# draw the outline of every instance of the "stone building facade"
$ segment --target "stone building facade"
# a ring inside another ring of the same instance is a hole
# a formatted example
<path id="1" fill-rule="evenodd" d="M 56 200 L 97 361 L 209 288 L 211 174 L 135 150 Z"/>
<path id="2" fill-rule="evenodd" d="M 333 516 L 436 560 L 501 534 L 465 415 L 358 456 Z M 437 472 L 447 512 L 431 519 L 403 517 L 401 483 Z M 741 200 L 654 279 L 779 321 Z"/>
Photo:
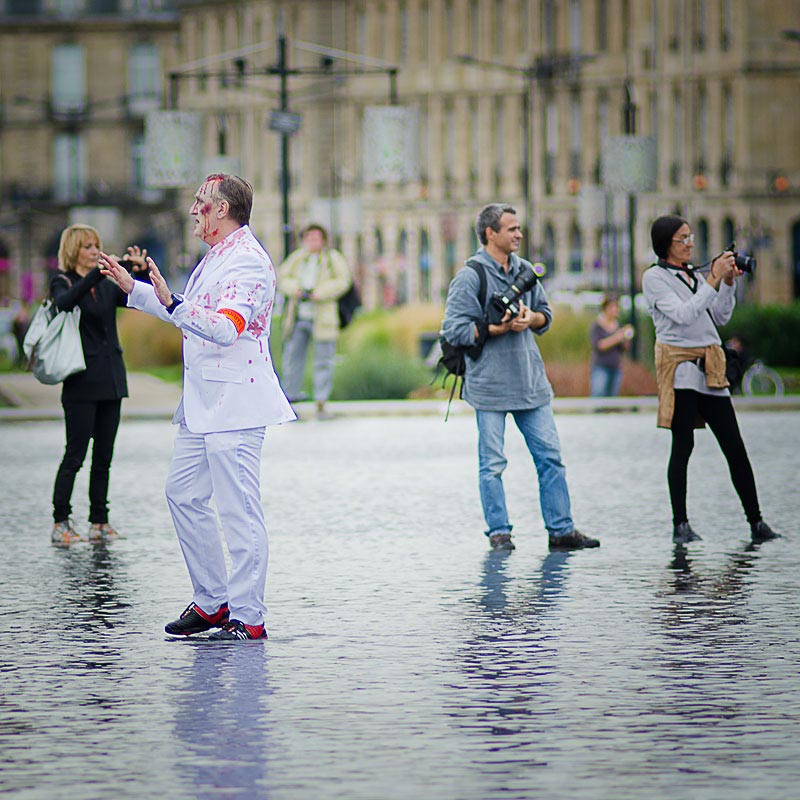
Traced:
<path id="1" fill-rule="evenodd" d="M 207 111 L 207 156 L 224 142 L 223 156 L 235 156 L 258 190 L 257 223 L 276 257 L 281 251 L 280 137 L 264 124 L 270 110 L 279 107 L 279 78 L 274 71 L 278 30 L 286 35 L 289 68 L 311 72 L 326 64 L 331 73 L 289 75 L 287 106 L 301 117 L 300 130 L 289 138 L 290 224 L 294 230 L 315 218 L 327 223 L 357 271 L 369 304 L 442 299 L 450 278 L 474 248 L 473 218 L 480 205 L 500 199 L 516 205 L 529 228 L 528 255 L 546 262 L 552 289 L 626 288 L 629 281 L 627 194 L 606 191 L 603 168 L 604 143 L 626 132 L 625 104 L 636 103 L 636 134 L 655 137 L 657 154 L 656 188 L 637 194 L 633 241 L 637 275 L 650 263 L 649 223 L 658 214 L 676 210 L 690 219 L 696 231 L 698 260 L 709 258 L 732 240 L 758 257 L 759 267 L 747 293 L 755 300 L 787 302 L 800 295 L 800 106 L 800 45 L 783 33 L 795 23 L 791 4 L 776 0 L 554 0 L 255 0 L 224 4 L 191 0 L 180 3 L 183 63 L 228 69 L 237 57 L 241 80 L 181 78 L 180 107 Z M 364 136 L 365 109 L 390 103 L 387 75 L 365 70 L 397 66 L 397 103 L 416 112 L 419 160 L 415 177 L 391 182 L 372 180 L 369 163 L 374 156 Z"/>
<path id="2" fill-rule="evenodd" d="M 253 226 L 277 262 L 284 255 L 285 239 L 309 221 L 323 222 L 354 267 L 368 306 L 442 300 L 451 277 L 475 248 L 474 216 L 481 205 L 500 199 L 514 204 L 526 224 L 526 255 L 546 263 L 551 291 L 615 288 L 626 292 L 630 278 L 628 194 L 608 189 L 607 144 L 626 132 L 656 138 L 656 188 L 636 193 L 632 260 L 637 276 L 650 263 L 649 224 L 659 214 L 674 210 L 688 217 L 696 230 L 698 261 L 712 256 L 733 239 L 760 262 L 746 295 L 757 302 L 788 302 L 800 296 L 800 44 L 784 33 L 796 23 L 793 4 L 778 0 L 227 0 L 176 0 L 174 12 L 116 34 L 156 43 L 162 58 L 162 106 L 203 113 L 203 166 L 235 169 L 253 182 L 256 193 Z M 46 113 L 12 103 L 16 93 L 46 101 L 50 67 L 36 63 L 33 38 L 53 43 L 95 34 L 108 60 L 90 71 L 88 96 L 100 112 L 100 99 L 125 96 L 126 55 L 87 22 L 70 31 L 38 20 L 20 32 L 16 48 L 30 47 L 27 66 L 18 68 L 13 37 L 3 25 L 2 72 L 27 86 L 3 91 L 3 124 L 0 135 L 4 188 L 31 180 L 53 186 L 52 131 L 19 128 L 10 140 L 10 115 Z M 412 113 L 415 149 L 407 174 L 388 178 L 376 173 L 382 143 L 364 135 L 369 108 L 396 105 Z M 95 131 L 87 180 L 111 184 L 131 179 L 131 151 L 125 118 Z M 154 213 L 159 230 L 180 229 L 183 237 L 165 237 L 191 262 L 193 244 L 180 220 L 195 187 L 187 187 Z M 282 138 L 270 121 L 279 109 L 289 110 L 300 129 L 286 137 L 289 189 L 283 193 Z M 282 96 L 278 38 L 285 35 L 287 72 Z M 4 204 L 0 242 L 8 248 L 8 204 Z M 142 233 L 133 223 L 124 229 L 121 243 Z M 288 200 L 288 230 L 283 226 L 284 199 Z"/>

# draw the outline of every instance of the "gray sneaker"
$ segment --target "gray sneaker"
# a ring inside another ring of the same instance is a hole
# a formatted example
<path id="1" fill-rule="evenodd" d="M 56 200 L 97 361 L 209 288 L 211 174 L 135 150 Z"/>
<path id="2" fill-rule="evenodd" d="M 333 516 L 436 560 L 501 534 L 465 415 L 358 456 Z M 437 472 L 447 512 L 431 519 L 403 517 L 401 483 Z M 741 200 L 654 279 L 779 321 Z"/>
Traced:
<path id="1" fill-rule="evenodd" d="M 564 535 L 556 536 L 551 534 L 549 537 L 549 550 L 554 551 L 575 550 L 589 548 L 595 548 L 600 546 L 599 540 L 587 536 L 576 529 Z"/>
<path id="2" fill-rule="evenodd" d="M 686 544 L 695 541 L 701 541 L 701 537 L 695 532 L 693 530 L 687 521 L 674 526 L 673 535 L 673 543 L 678 544 Z"/>
<path id="3" fill-rule="evenodd" d="M 499 532 L 489 536 L 489 541 L 493 550 L 514 550 L 515 546 L 511 539 L 512 537 L 510 532 Z"/>
<path id="4" fill-rule="evenodd" d="M 76 532 L 71 520 L 69 519 L 54 524 L 51 537 L 53 545 L 65 547 L 70 545 L 75 542 L 85 541 L 85 538 Z"/>

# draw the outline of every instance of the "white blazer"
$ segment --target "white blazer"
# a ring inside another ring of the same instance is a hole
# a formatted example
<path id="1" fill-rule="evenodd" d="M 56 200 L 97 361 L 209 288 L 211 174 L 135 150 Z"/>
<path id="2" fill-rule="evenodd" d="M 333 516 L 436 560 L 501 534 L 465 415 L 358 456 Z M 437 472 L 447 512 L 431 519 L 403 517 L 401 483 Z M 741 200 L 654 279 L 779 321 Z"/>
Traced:
<path id="1" fill-rule="evenodd" d="M 247 226 L 242 226 L 210 249 L 189 277 L 184 293 L 184 300 L 170 315 L 158 299 L 151 285 L 137 280 L 127 305 L 170 322 L 183 331 L 183 394 L 172 423 L 184 421 L 191 432 L 199 434 L 244 429 L 282 423 L 297 418 L 281 388 L 273 366 L 269 346 L 270 325 L 276 285 L 275 271 L 268 255 Z"/>

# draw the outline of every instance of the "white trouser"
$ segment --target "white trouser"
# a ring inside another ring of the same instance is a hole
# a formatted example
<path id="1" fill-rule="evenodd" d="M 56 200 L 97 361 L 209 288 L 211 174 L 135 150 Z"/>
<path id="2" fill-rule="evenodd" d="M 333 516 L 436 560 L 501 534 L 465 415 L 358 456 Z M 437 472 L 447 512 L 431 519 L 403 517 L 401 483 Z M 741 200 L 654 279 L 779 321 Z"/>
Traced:
<path id="1" fill-rule="evenodd" d="M 177 433 L 171 467 L 166 486 L 167 499 L 194 591 L 193 601 L 205 611 L 211 613 L 228 601 L 231 617 L 249 625 L 263 624 L 266 610 L 264 596 L 268 559 L 268 538 L 260 495 L 260 460 L 265 427 L 205 434 L 192 434 L 182 421 Z M 210 505 L 212 493 L 231 559 L 231 573 L 228 577 L 216 515 Z"/>

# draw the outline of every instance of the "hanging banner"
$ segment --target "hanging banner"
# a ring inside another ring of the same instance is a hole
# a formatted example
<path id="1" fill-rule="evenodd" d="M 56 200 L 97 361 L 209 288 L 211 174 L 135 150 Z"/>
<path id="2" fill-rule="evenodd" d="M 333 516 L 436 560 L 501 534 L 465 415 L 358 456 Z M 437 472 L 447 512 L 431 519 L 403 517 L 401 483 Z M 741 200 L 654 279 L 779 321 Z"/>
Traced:
<path id="1" fill-rule="evenodd" d="M 201 173 L 202 135 L 202 115 L 197 112 L 173 111 L 152 111 L 146 116 L 144 158 L 144 172 L 145 186 L 153 188 L 185 187 L 195 185 L 204 177 Z"/>
<path id="2" fill-rule="evenodd" d="M 416 110 L 401 106 L 373 106 L 365 108 L 364 114 L 362 143 L 364 179 L 368 183 L 394 183 L 417 180 L 419 172 L 418 144 L 419 116 Z"/>
<path id="3" fill-rule="evenodd" d="M 608 137 L 603 146 L 602 163 L 603 186 L 606 190 L 630 193 L 643 193 L 657 191 L 657 150 L 655 136 L 625 136 Z"/>

